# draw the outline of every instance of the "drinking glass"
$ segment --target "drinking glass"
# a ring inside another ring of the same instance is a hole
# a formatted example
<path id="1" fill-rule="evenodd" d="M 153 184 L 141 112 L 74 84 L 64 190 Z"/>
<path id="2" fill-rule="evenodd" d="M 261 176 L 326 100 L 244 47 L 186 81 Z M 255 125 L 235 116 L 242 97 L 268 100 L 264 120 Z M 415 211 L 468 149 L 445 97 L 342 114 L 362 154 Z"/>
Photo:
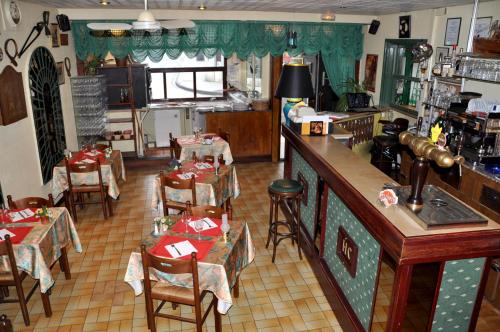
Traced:
<path id="1" fill-rule="evenodd" d="M 196 221 L 194 225 L 195 227 L 196 232 L 198 233 L 198 240 L 201 240 L 201 231 L 203 231 L 204 223 L 203 219 L 200 219 Z"/>
<path id="2" fill-rule="evenodd" d="M 182 214 L 183 221 L 185 225 L 185 233 L 188 233 L 188 227 L 192 219 L 192 216 L 190 212 L 191 211 L 185 210 Z"/>

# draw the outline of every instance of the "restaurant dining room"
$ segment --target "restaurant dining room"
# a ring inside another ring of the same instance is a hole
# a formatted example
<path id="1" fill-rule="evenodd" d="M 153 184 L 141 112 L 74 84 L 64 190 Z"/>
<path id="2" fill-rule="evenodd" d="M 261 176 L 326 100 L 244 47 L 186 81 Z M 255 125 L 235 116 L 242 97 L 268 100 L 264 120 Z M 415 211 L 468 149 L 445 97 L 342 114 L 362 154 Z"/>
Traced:
<path id="1" fill-rule="evenodd" d="M 25 331 L 359 331 L 500 332 L 500 0 L 67 0 L 0 0 L 0 332 Z"/>

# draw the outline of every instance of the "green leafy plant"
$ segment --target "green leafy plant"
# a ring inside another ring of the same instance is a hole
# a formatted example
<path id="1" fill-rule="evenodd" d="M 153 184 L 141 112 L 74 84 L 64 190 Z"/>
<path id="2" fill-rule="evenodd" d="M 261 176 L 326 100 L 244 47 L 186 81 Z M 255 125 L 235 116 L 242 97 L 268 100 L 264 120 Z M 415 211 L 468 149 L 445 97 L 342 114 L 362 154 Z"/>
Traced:
<path id="1" fill-rule="evenodd" d="M 97 68 L 101 65 L 101 61 L 96 57 L 94 55 L 90 55 L 85 59 L 84 64 L 84 69 L 85 75 L 92 75 L 90 76 L 96 75 L 97 71 Z"/>
<path id="2" fill-rule="evenodd" d="M 341 83 L 338 87 L 345 91 L 339 98 L 339 100 L 337 103 L 335 111 L 338 112 L 345 112 L 348 110 L 348 106 L 347 93 L 366 93 L 367 90 L 365 82 L 360 83 L 353 78 L 349 78 L 349 79 Z"/>

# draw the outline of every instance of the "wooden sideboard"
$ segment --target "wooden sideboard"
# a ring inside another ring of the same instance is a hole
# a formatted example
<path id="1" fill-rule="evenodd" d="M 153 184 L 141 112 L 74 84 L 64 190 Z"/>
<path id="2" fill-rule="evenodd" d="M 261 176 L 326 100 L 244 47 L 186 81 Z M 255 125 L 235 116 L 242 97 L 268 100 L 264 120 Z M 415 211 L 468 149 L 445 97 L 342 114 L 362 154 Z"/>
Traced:
<path id="1" fill-rule="evenodd" d="M 218 132 L 220 129 L 230 134 L 230 142 L 231 152 L 235 160 L 247 160 L 255 158 L 261 158 L 270 159 L 271 155 L 272 111 L 240 111 L 238 112 L 207 112 L 205 123 L 207 132 Z"/>

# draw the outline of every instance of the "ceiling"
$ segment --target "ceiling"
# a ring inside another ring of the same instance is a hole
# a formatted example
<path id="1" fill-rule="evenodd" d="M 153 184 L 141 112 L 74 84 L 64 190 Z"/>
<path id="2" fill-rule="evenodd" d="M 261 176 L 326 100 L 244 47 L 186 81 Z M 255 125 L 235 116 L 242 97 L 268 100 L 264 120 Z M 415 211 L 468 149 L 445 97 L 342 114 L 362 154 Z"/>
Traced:
<path id="1" fill-rule="evenodd" d="M 375 15 L 404 12 L 416 10 L 438 8 L 472 3 L 472 0 L 149 0 L 149 7 L 153 9 L 197 9 L 202 1 L 209 10 L 265 11 L 322 13 L 332 9 L 335 13 L 349 14 L 366 14 Z M 26 0 L 28 1 L 46 5 L 57 8 L 102 8 L 98 0 Z M 111 4 L 106 7 L 125 9 L 143 8 L 144 4 L 143 0 L 109 0 Z"/>

